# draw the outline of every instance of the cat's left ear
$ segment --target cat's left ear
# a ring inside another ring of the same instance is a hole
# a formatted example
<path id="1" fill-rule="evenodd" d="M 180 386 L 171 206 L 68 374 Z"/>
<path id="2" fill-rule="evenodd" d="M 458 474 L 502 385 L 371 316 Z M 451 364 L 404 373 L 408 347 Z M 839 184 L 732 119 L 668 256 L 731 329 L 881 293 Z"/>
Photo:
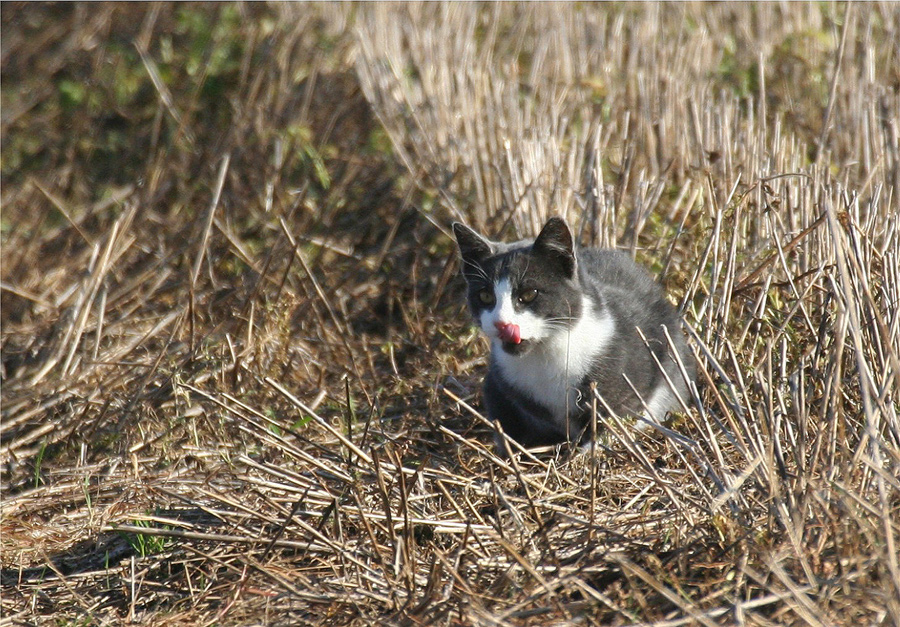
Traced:
<path id="1" fill-rule="evenodd" d="M 562 218 L 552 217 L 545 224 L 533 245 L 533 251 L 546 255 L 559 264 L 567 278 L 571 279 L 575 276 L 576 262 L 573 237 L 567 224 Z"/>

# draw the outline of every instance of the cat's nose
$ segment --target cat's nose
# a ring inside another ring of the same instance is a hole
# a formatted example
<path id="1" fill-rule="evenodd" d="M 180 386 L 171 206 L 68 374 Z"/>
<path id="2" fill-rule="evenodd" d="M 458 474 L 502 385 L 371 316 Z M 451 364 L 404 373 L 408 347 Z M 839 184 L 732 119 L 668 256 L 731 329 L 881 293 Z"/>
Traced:
<path id="1" fill-rule="evenodd" d="M 521 343 L 521 333 L 518 325 L 511 323 L 507 323 L 496 321 L 495 326 L 498 331 L 499 336 L 502 341 L 517 344 Z"/>

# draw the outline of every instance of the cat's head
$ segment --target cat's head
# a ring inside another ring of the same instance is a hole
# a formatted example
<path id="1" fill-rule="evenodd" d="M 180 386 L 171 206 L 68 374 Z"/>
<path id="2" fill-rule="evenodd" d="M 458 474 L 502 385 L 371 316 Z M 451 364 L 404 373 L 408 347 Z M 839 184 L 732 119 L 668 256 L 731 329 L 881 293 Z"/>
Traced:
<path id="1" fill-rule="evenodd" d="M 550 218 L 536 239 L 509 244 L 493 242 L 460 223 L 453 225 L 462 264 L 462 272 L 468 285 L 468 301 L 472 314 L 494 346 L 514 355 L 522 355 L 558 333 L 566 332 L 581 314 L 581 292 L 578 285 L 573 237 L 565 221 L 560 218 Z"/>

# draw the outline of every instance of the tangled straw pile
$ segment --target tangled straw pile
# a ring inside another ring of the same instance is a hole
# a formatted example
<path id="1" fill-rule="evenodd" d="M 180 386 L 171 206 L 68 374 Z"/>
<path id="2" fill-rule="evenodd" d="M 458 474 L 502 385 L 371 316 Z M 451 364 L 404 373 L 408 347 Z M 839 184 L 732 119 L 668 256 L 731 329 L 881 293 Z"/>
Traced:
<path id="1" fill-rule="evenodd" d="M 900 210 L 900 11 L 893 5 L 460 5 L 152 5 L 11 6 L 3 11 L 2 434 L 2 624 L 416 624 L 900 624 Z M 567 215 L 585 243 L 624 247 L 661 277 L 690 327 L 702 385 L 666 428 L 639 432 L 612 418 L 592 451 L 495 456 L 479 406 L 486 345 L 468 325 L 448 223 L 461 218 L 500 237 L 525 236 L 552 214 Z"/>

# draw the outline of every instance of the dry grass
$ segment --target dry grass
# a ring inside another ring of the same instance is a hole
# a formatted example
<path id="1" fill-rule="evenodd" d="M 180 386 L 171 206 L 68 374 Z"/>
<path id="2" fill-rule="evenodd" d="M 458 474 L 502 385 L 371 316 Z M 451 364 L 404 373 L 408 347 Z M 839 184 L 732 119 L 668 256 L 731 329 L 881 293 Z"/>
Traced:
<path id="1" fill-rule="evenodd" d="M 2 619 L 5 624 L 433 624 L 900 625 L 900 210 L 900 10 L 894 5 L 415 5 L 141 5 L 4 5 L 2 19 Z M 468 325 L 448 224 L 461 218 L 504 237 L 529 234 L 552 214 L 565 214 L 588 242 L 625 247 L 660 275 L 683 308 L 700 365 L 701 385 L 666 429 L 638 432 L 614 419 L 588 454 L 493 455 L 490 426 L 477 414 L 487 346 Z"/>

